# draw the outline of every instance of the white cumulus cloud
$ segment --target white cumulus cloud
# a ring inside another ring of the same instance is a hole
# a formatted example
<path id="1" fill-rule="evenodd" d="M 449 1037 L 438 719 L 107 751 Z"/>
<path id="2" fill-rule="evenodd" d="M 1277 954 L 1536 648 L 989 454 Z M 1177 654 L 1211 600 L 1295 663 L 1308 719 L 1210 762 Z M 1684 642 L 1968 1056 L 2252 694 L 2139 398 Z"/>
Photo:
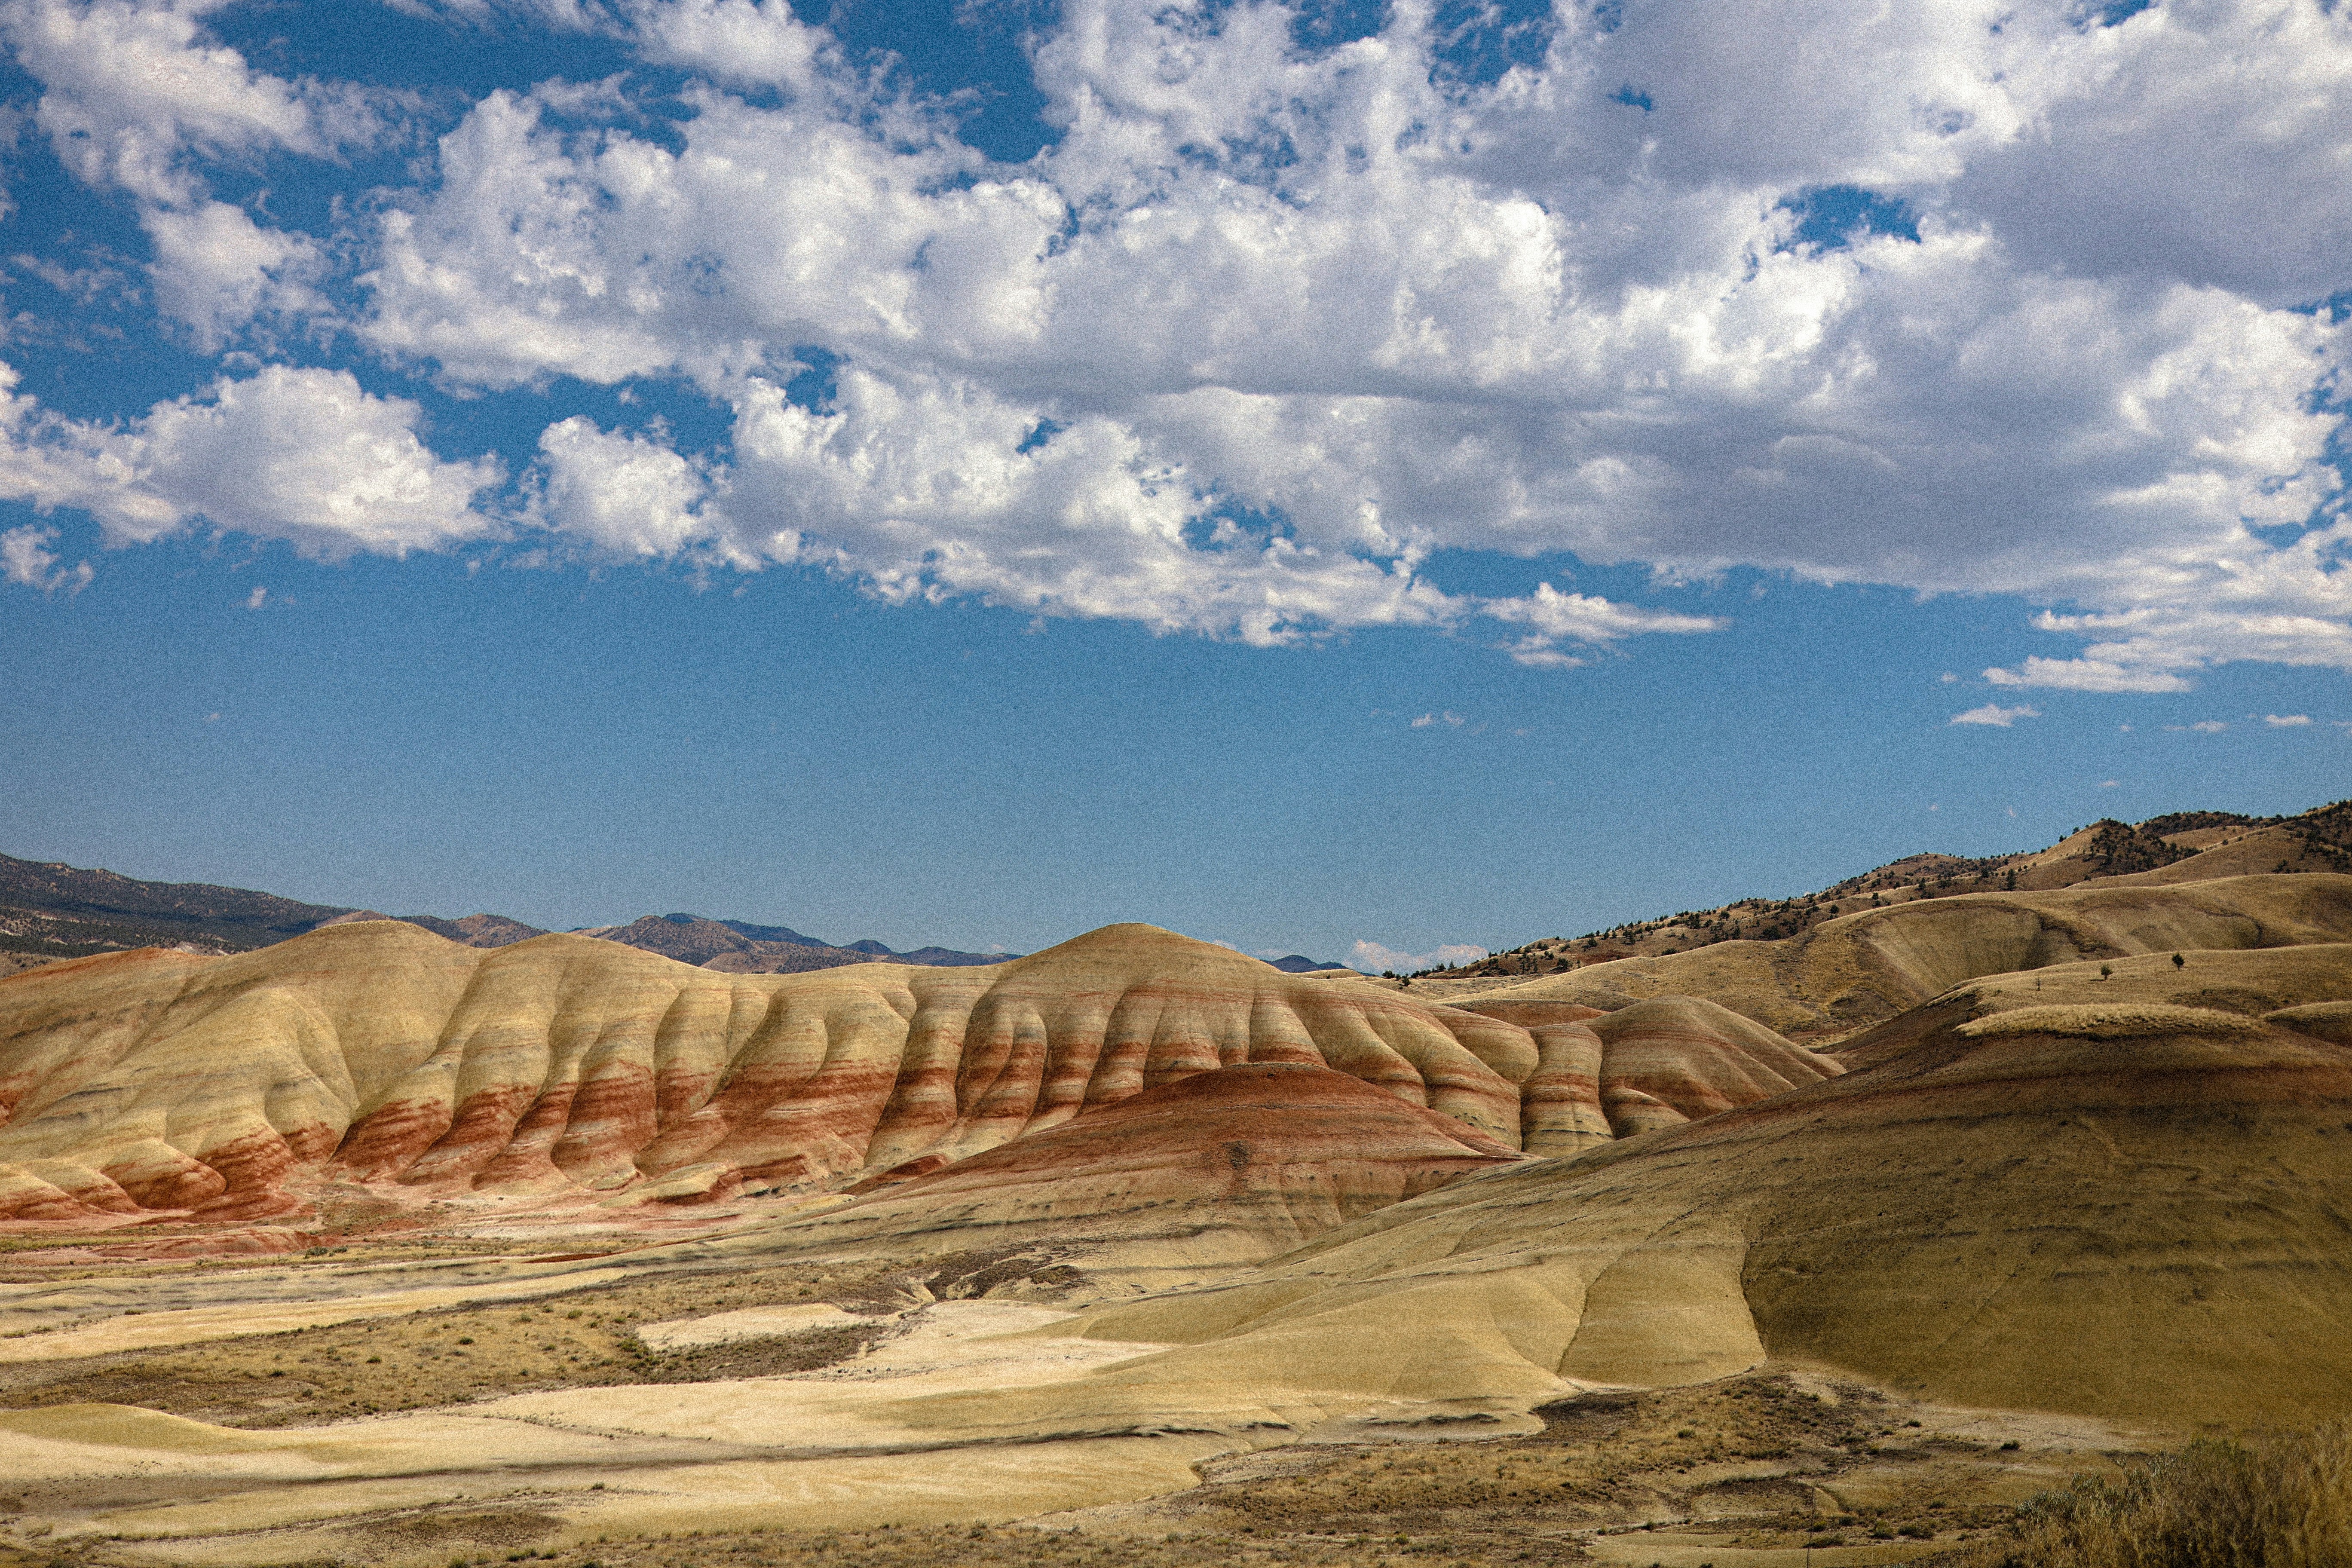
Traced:
<path id="1" fill-rule="evenodd" d="M 58 538 L 58 530 L 32 523 L 0 532 L 0 580 L 47 593 L 61 589 L 76 594 L 94 578 L 94 570 L 86 561 L 66 569 L 50 547 Z"/>
<path id="2" fill-rule="evenodd" d="M 331 560 L 362 552 L 396 555 L 484 535 L 494 524 L 473 506 L 473 497 L 500 479 L 495 461 L 443 461 L 418 437 L 422 411 L 413 402 L 367 394 L 349 372 L 267 367 L 249 378 L 218 380 L 201 395 L 162 402 L 124 427 L 63 419 L 16 390 L 16 374 L 0 365 L 0 498 L 27 500 L 44 510 L 68 504 L 94 514 L 113 545 L 148 542 L 200 522 L 255 537 L 288 541 L 307 553 Z"/>
<path id="3" fill-rule="evenodd" d="M 1994 703 L 1989 703 L 1955 715 L 1948 721 L 1953 725 L 1970 725 L 2011 728 L 2018 719 L 2041 717 L 2040 710 L 2030 706 L 2003 707 Z"/>
<path id="4" fill-rule="evenodd" d="M 218 349 L 227 334 L 264 310 L 316 310 L 323 302 L 306 284 L 322 269 L 321 246 L 310 237 L 259 227 L 245 211 L 210 199 L 205 166 L 239 163 L 276 149 L 320 159 L 382 137 L 387 126 L 383 96 L 344 85 L 276 78 L 251 68 L 242 56 L 206 34 L 203 19 L 227 0 L 6 0 L 0 4 L 0 36 L 43 88 L 32 118 L 63 163 L 85 185 L 132 195 L 155 251 L 151 269 L 160 307 L 190 326 L 201 348 Z"/>
<path id="5" fill-rule="evenodd" d="M 627 8 L 645 58 L 663 64 L 697 69 L 727 85 L 779 86 L 808 90 L 823 84 L 818 60 L 831 41 L 826 32 L 799 21 L 787 0 L 632 0 Z"/>
<path id="6" fill-rule="evenodd" d="M 2126 267 L 2009 241 L 2030 226 L 1994 176 L 2041 146 L 2104 146 L 2146 117 L 2182 60 L 2234 47 L 2332 103 L 2328 61 L 2352 61 L 2345 26 L 2306 6 L 2283 43 L 2261 6 L 2200 12 L 2193 38 L 2149 39 L 2145 23 L 2083 29 L 2056 7 L 1902 16 L 1851 6 L 1692 15 L 1633 5 L 1612 33 L 1564 26 L 1541 68 L 1464 97 L 1433 86 L 1429 38 L 1404 10 L 1383 36 L 1315 57 L 1289 46 L 1284 12 L 1074 0 L 1034 57 L 1065 139 L 1030 166 L 992 168 L 902 107 L 886 136 L 848 121 L 822 41 L 772 5 L 639 13 L 642 48 L 719 71 L 709 38 L 735 38 L 788 93 L 772 106 L 709 90 L 674 151 L 613 131 L 556 133 L 529 93 L 491 98 L 442 143 L 439 189 L 393 212 L 381 232 L 365 331 L 383 350 L 494 387 L 565 373 L 602 381 L 683 371 L 737 410 L 733 547 L 783 560 L 814 552 L 898 594 L 974 593 L 1013 605 L 1275 639 L 1306 625 L 1455 624 L 1469 607 L 1416 585 L 1413 563 L 1439 545 L 1711 570 L 1748 563 L 1821 578 L 2037 595 L 2091 616 L 2162 611 L 2081 670 L 2030 662 L 2016 683 L 2158 691 L 2207 663 L 2243 657 L 2352 658 L 2329 631 L 2352 614 L 2322 566 L 2334 535 L 2272 547 L 2247 529 L 2309 518 L 2333 493 L 2326 444 L 2341 421 L 2309 396 L 2343 354 L 2342 331 L 2181 252 L 2134 252 Z M 1706 626 L 1544 588 L 1476 607 L 1529 631 L 1508 650 L 1525 663 L 1572 663 L 1579 645 Z M 1918 234 L 1790 248 L 1788 205 L 1836 183 L 1865 183 L 1912 203 Z M 2337 121 L 2310 105 L 2260 123 L 2214 96 L 2209 153 L 2252 177 L 2331 144 Z M 835 408 L 787 410 L 768 367 L 805 342 L 843 361 Z M 1048 420 L 1063 428 L 1034 463 L 1013 450 Z"/>
<path id="7" fill-rule="evenodd" d="M 604 432 L 585 417 L 575 416 L 546 428 L 539 443 L 544 473 L 538 500 L 540 519 L 555 529 L 617 554 L 654 557 L 676 555 L 711 532 L 717 519 L 702 515 L 712 483 L 697 467 L 670 448 L 641 436 Z"/>
<path id="8" fill-rule="evenodd" d="M 200 346 L 216 350 L 242 325 L 266 311 L 285 314 L 324 311 L 326 302 L 310 285 L 324 272 L 322 247 L 310 237 L 259 226 L 244 209 L 211 200 L 188 208 L 154 210 L 145 219 L 156 258 L 152 272 L 159 308 L 189 326 Z"/>
<path id="9" fill-rule="evenodd" d="M 1588 645 L 1608 644 L 1639 633 L 1698 633 L 1719 629 L 1724 623 L 1719 618 L 1637 608 L 1576 593 L 1562 593 L 1545 581 L 1528 597 L 1485 600 L 1481 613 L 1498 620 L 1528 625 L 1532 632 L 1508 647 L 1513 659 L 1524 664 L 1549 667 L 1576 662 L 1572 656 L 1560 652 L 1557 645 L 1564 641 Z"/>
<path id="10" fill-rule="evenodd" d="M 2006 687 L 2042 687 L 2100 692 L 2169 692 L 2189 689 L 2190 682 L 2172 669 L 2128 666 L 2110 660 L 2085 657 L 2063 659 L 2030 656 L 2017 670 L 1995 667 L 1983 671 L 1984 679 L 1992 685 Z"/>

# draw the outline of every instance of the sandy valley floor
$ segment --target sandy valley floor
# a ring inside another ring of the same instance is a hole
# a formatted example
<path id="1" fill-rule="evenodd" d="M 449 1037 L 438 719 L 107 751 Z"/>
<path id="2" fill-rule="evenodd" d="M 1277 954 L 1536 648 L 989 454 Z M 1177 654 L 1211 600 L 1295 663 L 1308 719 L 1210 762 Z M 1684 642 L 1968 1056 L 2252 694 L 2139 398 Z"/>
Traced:
<path id="1" fill-rule="evenodd" d="M 1966 1544 L 2026 1494 L 2145 1446 L 2148 1436 L 2095 1423 L 1933 1409 L 1838 1379 L 1771 1367 L 1682 1389 L 1591 1393 L 1542 1408 L 1533 1428 L 1465 1441 L 1460 1427 L 1398 1420 L 1376 1441 L 1345 1429 L 1120 1431 L 997 1442 L 945 1433 L 927 1413 L 947 1397 L 1017 1398 L 1152 1357 L 1160 1346 L 1072 1336 L 1083 1317 L 1039 1301 L 933 1298 L 932 1287 L 984 1280 L 990 1260 L 961 1258 L 914 1274 L 855 1265 L 721 1268 L 625 1252 L 605 1259 L 466 1257 L 392 1264 L 333 1259 L 236 1269 L 98 1271 L 0 1286 L 0 1400 L 9 1482 L 0 1500 L 0 1562 L 145 1564 L 552 1563 L 604 1564 L 1297 1562 L 1839 1563 L 1902 1561 Z M 134 1291 L 162 1310 L 109 1310 Z"/>

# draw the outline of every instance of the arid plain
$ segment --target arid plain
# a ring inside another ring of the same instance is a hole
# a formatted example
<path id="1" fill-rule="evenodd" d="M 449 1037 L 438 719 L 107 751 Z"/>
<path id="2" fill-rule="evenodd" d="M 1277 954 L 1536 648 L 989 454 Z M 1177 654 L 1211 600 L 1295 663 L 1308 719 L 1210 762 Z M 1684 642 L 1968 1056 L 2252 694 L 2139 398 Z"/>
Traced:
<path id="1" fill-rule="evenodd" d="M 1526 948 L 1413 981 L 1282 970 L 1146 924 L 1115 925 L 1008 963 L 857 961 L 804 973 L 750 973 L 564 932 L 477 946 L 407 921 L 347 916 L 241 952 L 137 948 L 37 963 L 0 985 L 0 1561 L 78 1563 L 1570 1562 L 1740 1564 L 1999 1561 L 2011 1510 L 2032 1494 L 2194 1438 L 2352 1413 L 2352 805 L 2278 821 L 2201 815 L 2092 827 L 2037 856 L 1902 861 L 1803 900 L 1760 900 Z"/>

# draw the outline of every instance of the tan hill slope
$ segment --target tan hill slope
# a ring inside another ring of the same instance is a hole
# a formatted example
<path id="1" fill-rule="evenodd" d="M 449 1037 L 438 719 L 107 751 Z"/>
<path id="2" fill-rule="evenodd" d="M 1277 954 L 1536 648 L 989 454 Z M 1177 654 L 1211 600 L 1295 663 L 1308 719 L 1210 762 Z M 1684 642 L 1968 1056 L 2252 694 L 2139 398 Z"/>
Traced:
<path id="1" fill-rule="evenodd" d="M 2150 956 L 2057 968 L 1980 983 L 1889 1027 L 1846 1076 L 1571 1159 L 1526 1164 L 1386 1208 L 1232 1283 L 1102 1311 L 1089 1334 L 1181 1347 L 997 1404 L 984 1418 L 993 1431 L 1106 1429 L 1183 1410 L 1228 1421 L 1380 1419 L 1383 1411 L 1507 1420 L 1583 1384 L 1675 1384 L 1724 1375 L 1770 1359 L 1830 1368 L 1910 1395 L 1954 1405 L 2066 1412 L 2172 1426 L 2341 1415 L 2352 1357 L 2352 1049 L 2340 1043 L 2352 989 L 2352 945 Z"/>
<path id="2" fill-rule="evenodd" d="M 2352 940 L 2352 877 L 2327 873 L 2246 877 L 2173 885 L 2121 877 L 2052 892 L 1969 894 L 1905 902 L 1832 918 L 1795 936 L 1772 942 L 1726 942 L 1669 955 L 1616 960 L 1482 992 L 1477 1002 L 1548 998 L 1613 1010 L 1653 995 L 1702 995 L 1794 1037 L 1835 1036 L 1878 1022 L 1970 979 L 2082 959 L 2107 959 L 2185 949 L 2258 949 Z"/>
<path id="3" fill-rule="evenodd" d="M 1577 1152 L 1600 1142 L 1700 1118 L 1810 1082 L 1838 1070 L 1836 1063 L 1710 1001 L 1678 994 L 1655 997 L 1610 1013 L 1575 1002 L 1542 997 L 1511 995 L 1473 998 L 1455 1008 L 1524 1026 L 1538 1049 L 1538 1066 L 1523 1084 L 1522 1148 L 1545 1156 Z"/>
<path id="4" fill-rule="evenodd" d="M 1425 977 L 1448 984 L 1472 978 L 1544 975 L 1629 957 L 1654 957 L 1731 941 L 1772 941 L 1801 935 L 1834 918 L 1905 902 L 1985 892 L 2048 892 L 2095 881 L 2169 885 L 2256 874 L 2352 873 L 2352 799 L 2286 817 L 2252 817 L 2213 810 L 2174 813 L 2130 825 L 2107 818 L 2089 825 L 2045 849 L 1977 858 L 1932 852 L 1911 855 L 1814 892 L 1786 899 L 1750 898 L 1713 909 L 1634 921 L 1575 939 L 1553 937 L 1504 951 L 1460 969 L 1430 971 Z"/>
<path id="5" fill-rule="evenodd" d="M 1606 1135 L 1605 1070 L 1585 1038 L 1567 1039 L 1591 1088 L 1564 1084 L 1527 1027 L 1360 983 L 1287 975 L 1253 959 L 1144 925 L 1114 926 L 1002 966 L 945 969 L 876 963 L 796 975 L 726 974 L 584 937 L 550 936 L 485 951 L 446 942 L 412 925 L 385 921 L 337 924 L 272 948 L 221 959 L 149 951 L 52 964 L 0 983 L 0 1205 L 24 1219 L 185 1210 L 224 1218 L 296 1211 L 326 1188 L 360 1187 L 405 1202 L 483 1191 L 566 1200 L 713 1201 L 743 1190 L 813 1190 L 925 1155 L 959 1159 L 1184 1076 L 1244 1062 L 1291 1061 L 1337 1068 L 1511 1150 L 1532 1130 L 1542 1147 L 1559 1121 L 1583 1134 Z M 1838 1069 L 1781 1041 L 1723 1035 L 1705 1064 L 1651 1097 L 1696 1115 Z"/>
<path id="6" fill-rule="evenodd" d="M 857 1202 L 761 1235 L 755 1250 L 886 1259 L 900 1265 L 940 1252 L 1030 1248 L 1036 1274 L 1047 1258 L 1083 1268 L 1092 1289 L 1162 1289 L 1265 1258 L 1386 1205 L 1525 1157 L 1517 1149 L 1349 1075 L 1297 1062 L 1265 1062 L 1196 1073 L 958 1160 L 932 1152 L 851 1186 Z M 1567 1154 L 1659 1128 L 1682 1125 L 1837 1073 L 1839 1066 L 1709 1002 L 1672 996 L 1586 1020 L 1591 1010 L 1542 1003 L 1495 1008 L 1529 1029 L 1538 1063 L 1520 1085 L 1526 1153 Z"/>

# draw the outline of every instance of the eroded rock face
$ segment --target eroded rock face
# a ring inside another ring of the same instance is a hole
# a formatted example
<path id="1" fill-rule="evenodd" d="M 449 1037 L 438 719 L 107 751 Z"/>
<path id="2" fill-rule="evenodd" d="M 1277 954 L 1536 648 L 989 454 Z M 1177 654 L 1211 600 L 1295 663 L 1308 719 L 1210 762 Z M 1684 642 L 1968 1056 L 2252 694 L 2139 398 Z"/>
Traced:
<path id="1" fill-rule="evenodd" d="M 1710 1116 L 1838 1073 L 1836 1062 L 1795 1045 L 1768 1028 L 1707 1000 L 1679 995 L 1654 998 L 1612 1013 L 1574 1002 L 1537 998 L 1476 998 L 1459 1008 L 1526 1027 L 1538 1050 L 1538 1068 L 1522 1085 L 1522 1149 L 1532 1154 L 1568 1155 L 1609 1141 Z"/>
<path id="2" fill-rule="evenodd" d="M 804 1224 L 810 1245 L 836 1246 L 887 1237 L 898 1247 L 956 1248 L 1048 1237 L 1060 1244 L 1137 1242 L 1165 1262 L 1257 1260 L 1370 1212 L 1476 1173 L 1525 1161 L 1518 1151 L 1348 1074 L 1303 1061 L 1240 1064 L 1197 1072 L 1083 1111 L 1069 1121 L 950 1163 L 929 1154 L 859 1184 L 873 1195 Z"/>
<path id="3" fill-rule="evenodd" d="M 324 1182 L 420 1196 L 483 1191 L 573 1198 L 625 1191 L 672 1202 L 826 1184 L 924 1157 L 949 1163 L 1192 1075 L 1243 1063 L 1289 1062 L 1332 1068 L 1507 1149 L 1549 1151 L 1598 1141 L 1612 1124 L 1598 1112 L 1605 1052 L 1582 1025 L 1520 1023 L 1354 982 L 1304 978 L 1147 925 L 1113 926 L 1005 965 L 950 969 L 878 963 L 793 975 L 719 973 L 592 939 L 555 934 L 484 951 L 398 921 L 339 923 L 270 949 L 215 960 L 152 951 L 55 964 L 0 983 L 0 1217 L 58 1218 L 150 1209 L 245 1219 L 300 1209 Z M 1778 1042 L 1779 1052 L 1826 1077 L 1835 1065 Z"/>
<path id="4" fill-rule="evenodd" d="M 1621 1137 L 1702 1119 L 1820 1080 L 1822 1058 L 1714 1002 L 1689 996 L 1664 996 L 1641 1002 L 1595 1020 L 1589 1026 L 1605 1047 L 1601 1103 L 1613 1132 Z"/>

